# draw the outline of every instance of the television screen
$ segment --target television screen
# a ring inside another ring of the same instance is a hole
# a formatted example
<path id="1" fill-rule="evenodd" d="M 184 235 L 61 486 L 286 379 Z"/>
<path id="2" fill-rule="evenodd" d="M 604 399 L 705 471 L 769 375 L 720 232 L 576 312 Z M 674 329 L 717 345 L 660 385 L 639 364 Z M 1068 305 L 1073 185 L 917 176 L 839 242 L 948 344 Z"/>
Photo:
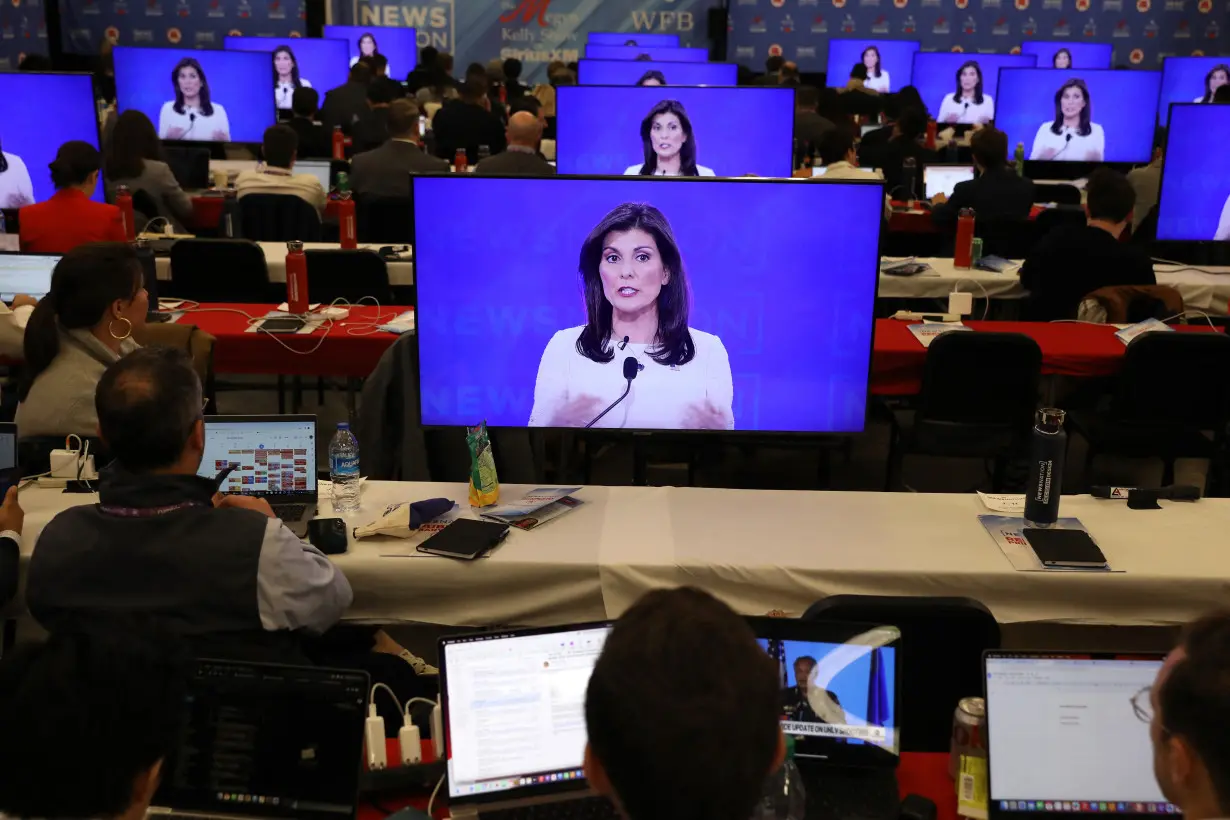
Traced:
<path id="1" fill-rule="evenodd" d="M 869 75 L 865 86 L 881 93 L 895 92 L 911 83 L 913 54 L 919 50 L 921 43 L 914 41 L 855 39 L 838 39 L 829 40 L 827 67 L 827 82 L 830 87 L 844 87 L 848 82 L 852 68 L 855 64 L 861 62 L 867 66 Z M 930 100 L 923 99 L 930 106 Z"/>
<path id="2" fill-rule="evenodd" d="M 227 36 L 223 42 L 226 50 L 272 53 L 271 65 L 266 69 L 271 73 L 276 105 L 278 109 L 290 110 L 295 87 L 303 86 L 317 89 L 321 101 L 328 91 L 345 83 L 348 78 L 348 44 L 343 40 L 335 39 L 280 38 Z"/>
<path id="3" fill-rule="evenodd" d="M 417 65 L 417 43 L 415 28 L 392 27 L 325 25 L 323 32 L 323 37 L 347 40 L 349 47 L 348 66 L 353 66 L 360 57 L 374 52 L 384 55 L 388 61 L 388 77 L 403 80 Z"/>
<path id="4" fill-rule="evenodd" d="M 1159 112 L 1159 124 L 1165 126 L 1171 103 L 1210 103 L 1217 88 L 1230 83 L 1230 56 L 1215 57 L 1168 57 L 1163 60 Z"/>
<path id="5" fill-rule="evenodd" d="M 678 34 L 669 34 L 638 32 L 588 32 L 586 43 L 596 45 L 625 45 L 678 47 L 680 44 Z"/>
<path id="6" fill-rule="evenodd" d="M 702 87 L 562 86 L 557 89 L 557 171 L 567 174 L 631 175 L 660 173 L 672 175 L 790 177 L 793 139 L 794 89 L 781 87 L 741 88 Z M 738 111 L 742 126 L 735 132 L 729 128 L 731 111 Z"/>
<path id="7" fill-rule="evenodd" d="M 258 81 L 270 75 L 269 55 L 251 52 L 162 48 L 141 48 L 117 46 L 113 50 L 118 110 L 138 109 L 150 118 L 162 139 L 210 142 L 262 142 L 264 131 L 276 121 L 274 101 L 267 84 Z"/>
<path id="8" fill-rule="evenodd" d="M 688 86 L 705 85 L 734 86 L 737 81 L 737 66 L 733 63 L 705 63 L 602 60 L 580 59 L 578 82 L 582 85 L 657 85 Z"/>
<path id="9" fill-rule="evenodd" d="M 915 52 L 913 59 L 912 84 L 917 88 L 928 110 L 939 124 L 980 124 L 995 119 L 995 101 L 998 97 L 998 83 L 999 69 L 1005 67 L 1034 67 L 1036 60 L 1034 56 L 932 52 Z"/>
<path id="10" fill-rule="evenodd" d="M 48 199 L 56 192 L 50 178 L 49 166 L 63 142 L 78 140 L 99 147 L 98 120 L 90 75 L 23 72 L 0 72 L 0 149 L 5 167 L 0 170 L 0 208 L 18 208 Z M 94 192 L 93 199 L 102 201 L 101 184 Z"/>
<path id="11" fill-rule="evenodd" d="M 771 431 L 856 432 L 864 427 L 876 287 L 879 229 L 884 203 L 882 185 L 853 182 L 806 184 L 790 180 L 549 177 L 517 179 L 458 175 L 412 178 L 415 201 L 434 204 L 415 212 L 415 250 L 422 423 L 429 425 L 487 424 L 504 426 Z M 457 212 L 498 212 L 510 202 L 560 202 L 567 206 L 547 209 L 530 235 L 514 220 L 458 220 Z M 816 265 L 816 247 L 824 247 L 823 264 Z M 818 219 L 817 214 L 841 214 L 841 219 Z"/>
<path id="12" fill-rule="evenodd" d="M 1021 46 L 1021 55 L 1034 55 L 1038 58 L 1037 67 L 1042 68 L 1108 69 L 1112 67 L 1112 45 L 1105 43 L 1086 43 L 1063 41 L 1024 41 Z"/>
<path id="13" fill-rule="evenodd" d="M 707 62 L 709 51 L 704 48 L 657 47 L 643 46 L 615 46 L 587 44 L 584 50 L 585 57 L 589 59 L 637 60 L 647 55 L 649 60 L 667 62 Z"/>
<path id="14" fill-rule="evenodd" d="M 1026 157 L 1031 160 L 1098 162 L 1147 162 L 1151 158 L 1156 116 L 1156 105 L 1161 72 L 1101 70 L 1068 71 L 1045 68 L 1027 69 L 1004 68 L 1000 73 L 996 126 L 1007 134 L 1011 152 L 1018 143 L 1023 143 Z"/>
<path id="15" fill-rule="evenodd" d="M 1209 135 L 1230 133 L 1230 105 L 1197 105 L 1188 103 L 1175 105 L 1171 110 L 1160 195 L 1157 234 L 1158 240 L 1195 241 L 1230 241 L 1230 152 L 1210 150 Z"/>

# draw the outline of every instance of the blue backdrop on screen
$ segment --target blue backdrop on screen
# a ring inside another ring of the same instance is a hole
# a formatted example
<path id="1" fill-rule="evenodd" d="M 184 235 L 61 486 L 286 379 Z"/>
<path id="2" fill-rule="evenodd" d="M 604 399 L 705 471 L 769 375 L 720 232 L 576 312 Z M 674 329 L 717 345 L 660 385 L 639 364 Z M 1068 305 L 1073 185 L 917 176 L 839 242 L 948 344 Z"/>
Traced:
<path id="1" fill-rule="evenodd" d="M 946 52 L 918 52 L 914 55 L 912 83 L 918 90 L 931 116 L 938 116 L 945 98 L 951 98 L 958 91 L 958 72 L 967 61 L 976 61 L 981 71 L 984 95 L 991 95 L 992 103 L 990 112 L 992 120 L 994 104 L 999 100 L 998 85 L 999 69 L 1003 67 L 1034 67 L 1036 58 L 1032 56 L 1015 55 L 966 54 Z"/>
<path id="2" fill-rule="evenodd" d="M 789 88 L 729 88 L 562 86 L 557 89 L 557 170 L 566 174 L 623 174 L 630 166 L 643 164 L 642 122 L 650 110 L 664 99 L 681 102 L 693 131 L 697 164 L 712 170 L 718 176 L 756 175 L 773 177 L 790 176 L 793 138 L 794 94 Z M 739 112 L 740 129 L 729 129 L 731 111 Z"/>
<path id="3" fill-rule="evenodd" d="M 1174 105 L 1168 134 L 1159 207 L 1157 235 L 1158 240 L 1221 241 L 1230 240 L 1230 152 L 1209 149 L 1209 135 L 1230 133 L 1230 105 Z"/>
<path id="4" fill-rule="evenodd" d="M 869 39 L 831 39 L 828 44 L 827 83 L 830 87 L 841 87 L 846 85 L 853 66 L 862 60 L 865 51 L 873 46 L 880 54 L 880 76 L 869 76 L 867 86 L 882 92 L 895 91 L 910 84 L 913 55 L 919 48 L 918 41 L 892 41 Z"/>
<path id="5" fill-rule="evenodd" d="M 88 74 L 49 74 L 14 72 L 0 74 L 0 147 L 9 163 L 8 170 L 0 174 L 0 208 L 21 207 L 31 195 L 34 202 L 43 201 L 55 193 L 48 166 L 55 156 L 60 145 L 71 140 L 82 140 L 98 148 L 98 125 L 91 78 Z M 96 200 L 102 201 L 101 187 L 93 194 Z"/>
<path id="6" fill-rule="evenodd" d="M 1021 44 L 1021 54 L 1033 54 L 1038 57 L 1037 67 L 1044 68 L 1063 67 L 1055 65 L 1056 58 L 1062 50 L 1066 50 L 1071 60 L 1070 68 L 1085 69 L 1104 69 L 1112 67 L 1113 47 L 1110 43 L 1089 43 L 1058 41 L 1027 41 Z"/>
<path id="7" fill-rule="evenodd" d="M 269 36 L 301 36 L 305 33 L 306 0 L 54 0 L 60 4 L 63 46 L 66 51 L 95 55 L 105 37 L 121 45 L 173 47 L 221 48 L 226 35 Z"/>
<path id="8" fill-rule="evenodd" d="M 434 204 L 415 213 L 421 392 L 424 424 L 462 425 L 482 419 L 495 426 L 526 426 L 533 405 L 539 362 L 556 332 L 586 323 L 577 264 L 583 241 L 613 208 L 628 202 L 653 204 L 668 219 L 678 243 L 693 299 L 687 326 L 718 337 L 729 356 L 735 430 L 854 431 L 863 429 L 877 266 L 877 241 L 884 194 L 880 186 L 740 180 L 669 180 L 655 177 L 582 179 L 561 176 L 547 179 L 413 178 L 415 200 Z M 548 209 L 528 235 L 515 221 L 457 220 L 458 212 L 496 212 L 511 201 L 567 203 L 567 207 Z M 623 388 L 619 355 L 611 365 L 611 402 Z M 818 219 L 824 213 L 842 214 L 840 221 Z"/>
<path id="9" fill-rule="evenodd" d="M 0 70 L 12 69 L 17 67 L 22 56 L 33 53 L 47 54 L 48 50 L 47 31 L 44 14 L 43 0 L 9 0 L 0 6 Z"/>
<path id="10" fill-rule="evenodd" d="M 1171 103 L 1210 102 L 1211 98 L 1210 89 L 1216 89 L 1219 85 L 1230 83 L 1230 57 L 1170 57 L 1163 62 L 1159 110 L 1159 124 L 1165 125 Z"/>
<path id="11" fill-rule="evenodd" d="M 329 25 L 324 28 L 324 37 L 345 39 L 348 43 L 350 55 L 348 65 L 352 65 L 367 51 L 360 51 L 360 42 L 366 35 L 375 40 L 376 50 L 388 59 L 388 76 L 403 79 L 412 71 L 417 63 L 417 32 L 412 28 Z"/>
<path id="12" fill-rule="evenodd" d="M 175 115 L 166 103 L 173 103 L 176 98 L 172 72 L 182 58 L 197 59 L 205 73 L 215 114 L 202 128 L 197 122 L 177 126 L 190 130 L 186 139 L 207 141 L 262 142 L 264 130 L 275 122 L 275 107 L 269 84 L 260 80 L 272 76 L 268 55 L 250 52 L 116 47 L 114 53 L 118 110 L 137 109 L 146 114 L 163 135 L 168 134 L 166 126 L 175 127 Z M 227 139 L 217 141 L 215 131 L 224 124 L 229 126 Z"/>
<path id="13" fill-rule="evenodd" d="M 837 697 L 846 714 L 862 720 L 867 720 L 869 701 L 869 685 L 871 677 L 871 653 L 868 652 L 842 668 L 825 687 Z M 784 674 L 783 688 L 795 686 L 794 664 L 799 658 L 808 657 L 818 661 L 830 652 L 845 645 L 839 644 L 784 640 L 782 661 Z M 896 666 L 896 647 L 882 647 L 880 667 L 886 690 L 889 694 L 894 691 Z M 896 723 L 896 716 L 893 712 L 893 701 L 890 695 L 887 701 L 887 710 L 881 717 L 880 725 L 891 727 Z M 769 640 L 757 639 L 758 644 L 768 652 Z"/>
<path id="14" fill-rule="evenodd" d="M 1065 152 L 1055 159 L 1075 161 L 1146 162 L 1151 158 L 1161 72 L 1101 70 L 1071 71 L 1041 69 L 1002 69 L 998 88 L 1000 96 L 995 125 L 1007 134 L 1011 151 L 1018 142 L 1024 143 L 1026 158 L 1044 158 L 1033 149 L 1051 147 Z M 1083 152 L 1087 143 L 1082 140 L 1065 140 L 1039 128 L 1043 123 L 1052 124 L 1056 116 L 1055 95 L 1068 80 L 1074 78 L 1085 80 L 1089 93 L 1093 140 L 1101 132 L 1104 138 L 1104 155 L 1100 158 L 1087 158 Z"/>
<path id="15" fill-rule="evenodd" d="M 348 61 L 349 46 L 343 40 L 329 39 L 233 37 L 228 36 L 224 42 L 226 50 L 272 53 L 274 49 L 284 46 L 290 48 L 303 83 L 317 90 L 322 100 L 327 91 L 346 83 L 349 74 Z M 271 57 L 268 75 L 272 87 L 273 82 Z"/>
<path id="16" fill-rule="evenodd" d="M 641 32 L 591 32 L 587 34 L 586 45 L 625 45 L 631 42 L 636 45 L 645 46 L 679 47 L 679 34 L 653 34 Z"/>
<path id="17" fill-rule="evenodd" d="M 708 49 L 698 48 L 631 46 L 614 46 L 586 44 L 584 51 L 586 59 L 595 59 L 635 60 L 646 54 L 652 61 L 704 62 L 708 61 Z"/>
<path id="18" fill-rule="evenodd" d="M 714 85 L 731 86 L 737 83 L 737 66 L 732 63 L 696 63 L 674 62 L 597 60 L 580 59 L 579 64 L 579 83 L 585 85 L 634 85 L 649 71 L 660 71 L 666 79 L 668 85 Z"/>

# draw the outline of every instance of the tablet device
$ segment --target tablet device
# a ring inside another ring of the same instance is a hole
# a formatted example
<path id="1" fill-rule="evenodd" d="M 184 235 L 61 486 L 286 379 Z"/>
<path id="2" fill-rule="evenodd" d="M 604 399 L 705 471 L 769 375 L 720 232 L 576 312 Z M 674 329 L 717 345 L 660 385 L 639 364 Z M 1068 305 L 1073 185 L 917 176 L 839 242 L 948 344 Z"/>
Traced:
<path id="1" fill-rule="evenodd" d="M 503 541 L 511 530 L 508 525 L 470 519 L 457 519 L 427 539 L 417 547 L 418 552 L 467 560 L 472 560 L 480 557 Z"/>
<path id="2" fill-rule="evenodd" d="M 1108 564 L 1103 554 L 1087 532 L 1080 530 L 1044 529 L 1025 528 L 1022 533 L 1044 566 L 1054 568 L 1107 569 Z"/>

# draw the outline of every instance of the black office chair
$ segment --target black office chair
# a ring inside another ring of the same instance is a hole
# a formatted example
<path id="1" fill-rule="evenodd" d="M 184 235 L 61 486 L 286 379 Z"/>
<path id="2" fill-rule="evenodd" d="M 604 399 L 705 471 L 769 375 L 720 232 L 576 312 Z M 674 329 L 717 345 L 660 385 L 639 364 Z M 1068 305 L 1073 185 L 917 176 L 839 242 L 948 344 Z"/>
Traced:
<path id="1" fill-rule="evenodd" d="M 1022 334 L 954 331 L 936 337 L 928 348 L 921 390 L 912 416 L 907 410 L 894 410 L 885 490 L 897 488 L 906 454 L 995 460 L 992 481 L 993 489 L 999 492 L 1004 482 L 1008 460 L 1025 450 L 1038 398 L 1042 356 L 1038 343 Z"/>
<path id="2" fill-rule="evenodd" d="M 1034 220 L 1035 234 L 1040 240 L 1056 229 L 1080 227 L 1085 225 L 1087 221 L 1087 215 L 1081 206 L 1061 205 L 1051 208 L 1047 208 L 1041 211 Z"/>
<path id="3" fill-rule="evenodd" d="M 975 599 L 960 597 L 932 597 L 836 595 L 816 601 L 803 616 L 803 620 L 826 620 L 896 626 L 901 631 L 901 696 L 899 724 L 903 751 L 947 752 L 950 745 L 953 712 L 961 698 L 983 694 L 982 655 L 985 650 L 999 648 L 1001 639 L 999 625 L 988 609 Z"/>
<path id="4" fill-rule="evenodd" d="M 1081 192 L 1076 186 L 1069 184 L 1041 184 L 1035 183 L 1034 187 L 1033 202 L 1038 203 L 1055 203 L 1061 205 L 1081 205 Z"/>
<path id="5" fill-rule="evenodd" d="M 158 204 L 154 197 L 147 191 L 143 189 L 136 189 L 131 192 L 133 201 L 134 215 L 136 224 L 135 229 L 137 233 L 144 231 L 147 223 L 160 215 Z"/>
<path id="6" fill-rule="evenodd" d="M 1144 245 L 1148 246 L 1155 242 L 1157 238 L 1158 219 L 1159 209 L 1158 205 L 1153 205 L 1142 221 L 1132 232 L 1130 241 L 1134 244 Z"/>
<path id="7" fill-rule="evenodd" d="M 208 148 L 194 148 L 179 146 L 165 145 L 163 149 L 167 162 L 180 186 L 186 190 L 208 189 L 212 185 L 209 166 L 210 152 Z"/>
<path id="8" fill-rule="evenodd" d="M 356 198 L 357 237 L 359 242 L 370 243 L 403 244 L 411 244 L 413 240 L 413 202 L 410 197 L 396 198 L 373 196 L 361 196 Z"/>
<path id="9" fill-rule="evenodd" d="M 329 303 L 337 299 L 344 299 L 353 304 L 365 297 L 373 297 L 382 305 L 389 305 L 393 302 L 386 262 L 373 250 L 309 250 L 305 252 L 307 260 L 309 300 L 314 303 Z"/>
<path id="10" fill-rule="evenodd" d="M 261 248 L 252 241 L 236 239 L 183 239 L 172 244 L 170 259 L 171 279 L 163 294 L 203 302 L 241 302 L 262 303 L 269 301 L 271 289 L 265 256 Z"/>
<path id="11" fill-rule="evenodd" d="M 320 217 L 315 208 L 296 195 L 270 194 L 247 194 L 238 200 L 236 208 L 241 237 L 255 241 L 283 242 L 290 241 L 319 242 L 322 238 L 322 229 Z"/>

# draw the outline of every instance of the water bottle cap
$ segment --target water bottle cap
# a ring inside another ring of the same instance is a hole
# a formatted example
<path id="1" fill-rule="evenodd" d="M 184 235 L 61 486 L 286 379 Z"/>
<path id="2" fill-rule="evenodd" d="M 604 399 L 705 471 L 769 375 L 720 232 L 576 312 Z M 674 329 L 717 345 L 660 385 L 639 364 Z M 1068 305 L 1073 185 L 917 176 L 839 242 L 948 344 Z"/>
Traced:
<path id="1" fill-rule="evenodd" d="M 297 241 L 288 241 L 287 244 L 288 251 L 293 252 L 302 252 L 304 249 L 304 242 L 295 240 Z"/>
<path id="2" fill-rule="evenodd" d="M 1038 424 L 1039 428 L 1046 432 L 1058 432 L 1062 427 L 1066 415 L 1065 411 L 1055 408 L 1043 408 L 1038 411 Z"/>

